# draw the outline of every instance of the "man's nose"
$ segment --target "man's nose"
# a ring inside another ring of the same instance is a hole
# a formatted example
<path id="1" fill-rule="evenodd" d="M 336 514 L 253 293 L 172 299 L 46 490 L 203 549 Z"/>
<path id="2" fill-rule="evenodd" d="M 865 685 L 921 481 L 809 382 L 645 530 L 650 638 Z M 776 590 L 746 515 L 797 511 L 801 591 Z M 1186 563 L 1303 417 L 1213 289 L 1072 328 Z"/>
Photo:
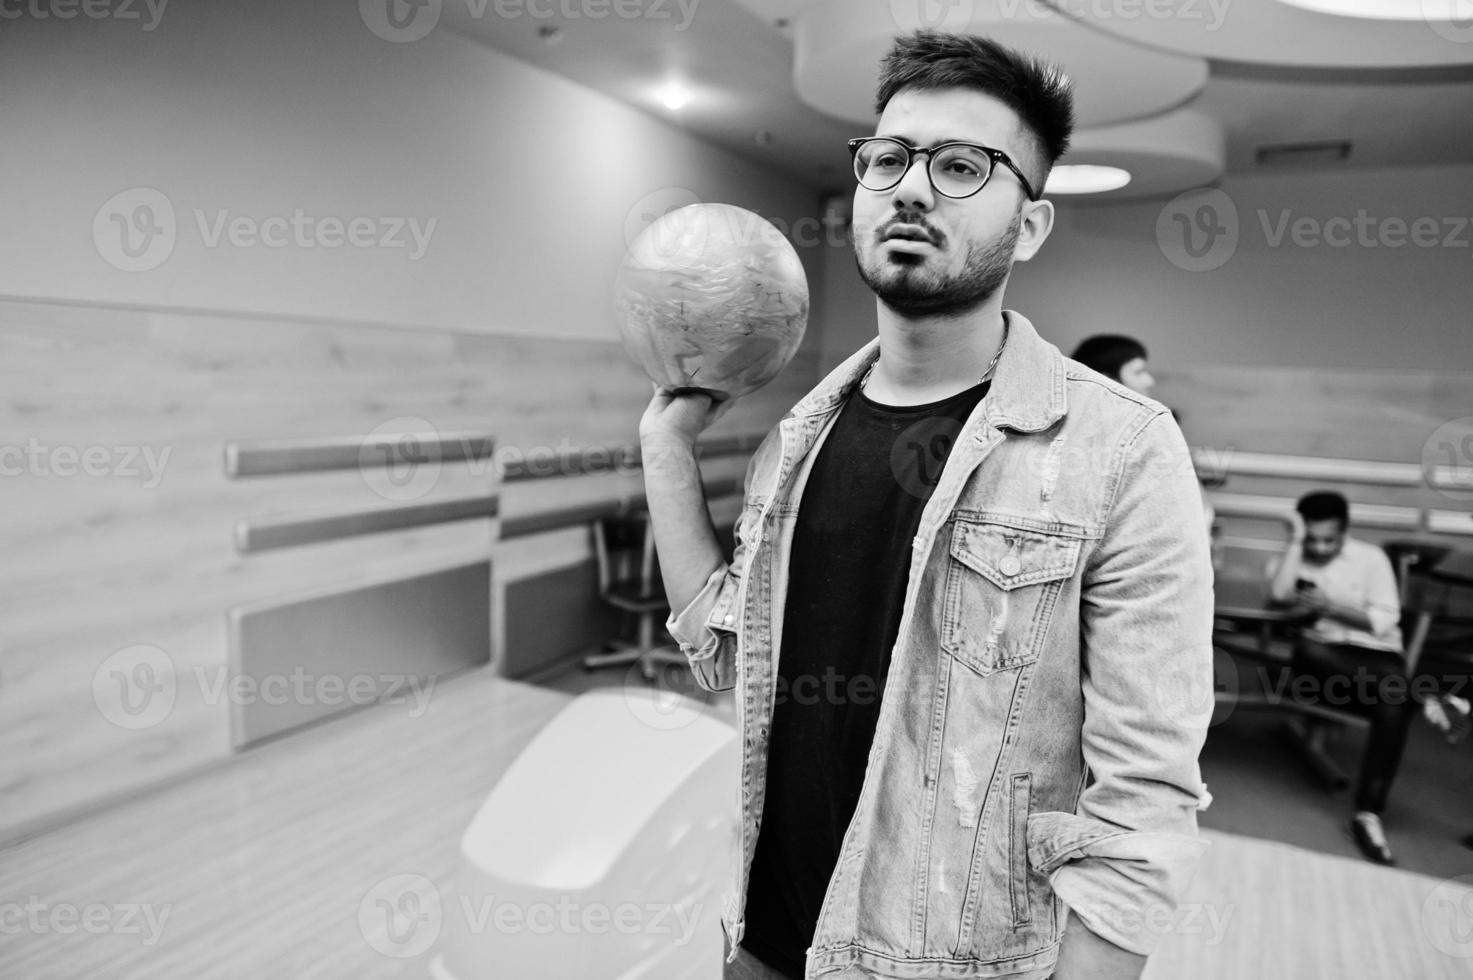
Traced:
<path id="1" fill-rule="evenodd" d="M 912 159 L 909 167 L 893 191 L 893 200 L 896 207 L 901 210 L 911 209 L 930 210 L 934 205 L 934 193 L 927 170 L 929 163 L 929 155 L 916 155 Z"/>

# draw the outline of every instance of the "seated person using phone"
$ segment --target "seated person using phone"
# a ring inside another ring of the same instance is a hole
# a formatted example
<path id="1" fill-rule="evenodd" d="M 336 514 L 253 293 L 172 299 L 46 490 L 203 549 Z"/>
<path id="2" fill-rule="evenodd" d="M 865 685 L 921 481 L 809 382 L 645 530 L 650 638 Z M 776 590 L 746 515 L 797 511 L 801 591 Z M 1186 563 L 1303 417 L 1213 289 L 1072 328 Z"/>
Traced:
<path id="1" fill-rule="evenodd" d="M 1336 492 L 1313 492 L 1299 499 L 1292 520 L 1293 533 L 1285 553 L 1271 560 L 1267 569 L 1270 597 L 1275 604 L 1304 612 L 1307 623 L 1293 654 L 1290 692 L 1297 700 L 1350 710 L 1369 718 L 1371 723 L 1348 830 L 1363 854 L 1377 863 L 1394 864 L 1380 821 L 1405 743 L 1411 712 L 1400 628 L 1399 592 L 1390 560 L 1381 548 L 1347 535 L 1349 511 L 1346 499 Z"/>

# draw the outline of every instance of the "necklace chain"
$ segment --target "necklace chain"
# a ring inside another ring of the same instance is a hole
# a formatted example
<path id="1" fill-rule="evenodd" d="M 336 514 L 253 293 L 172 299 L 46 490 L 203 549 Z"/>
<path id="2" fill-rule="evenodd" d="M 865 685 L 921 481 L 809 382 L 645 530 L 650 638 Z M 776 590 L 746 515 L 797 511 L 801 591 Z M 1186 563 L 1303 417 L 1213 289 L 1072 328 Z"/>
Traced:
<path id="1" fill-rule="evenodd" d="M 1009 337 L 1010 325 L 1004 317 L 1004 332 L 1003 337 L 986 370 L 980 378 L 978 383 L 985 381 L 992 375 L 1002 355 Z M 864 390 L 868 380 L 879 360 L 878 354 L 876 360 L 872 362 L 859 384 L 859 389 Z"/>

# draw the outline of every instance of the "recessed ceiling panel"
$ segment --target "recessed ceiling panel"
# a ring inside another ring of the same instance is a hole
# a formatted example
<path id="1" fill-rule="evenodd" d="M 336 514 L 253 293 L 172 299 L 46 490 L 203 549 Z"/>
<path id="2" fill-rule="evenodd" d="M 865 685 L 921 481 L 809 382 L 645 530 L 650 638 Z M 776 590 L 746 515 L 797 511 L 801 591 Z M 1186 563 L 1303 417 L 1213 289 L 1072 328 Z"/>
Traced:
<path id="1" fill-rule="evenodd" d="M 1330 0 L 1302 0 L 1297 4 L 1275 0 L 1045 0 L 1061 12 L 1104 33 L 1160 50 L 1224 61 L 1322 68 L 1375 68 L 1473 65 L 1473 19 L 1456 19 L 1456 0 L 1339 0 L 1339 8 L 1360 11 L 1360 16 L 1328 13 Z"/>
<path id="2" fill-rule="evenodd" d="M 922 27 L 977 33 L 1060 66 L 1074 83 L 1076 121 L 1079 126 L 1105 125 L 1157 114 L 1185 103 L 1202 90 L 1209 71 L 1204 59 L 1164 53 L 1132 45 L 1060 15 L 1037 0 L 954 0 L 948 5 L 925 0 L 856 3 L 851 0 L 820 0 L 797 15 L 794 45 L 794 83 L 799 96 L 811 106 L 836 117 L 871 126 L 876 119 L 873 109 L 879 63 L 897 36 Z"/>

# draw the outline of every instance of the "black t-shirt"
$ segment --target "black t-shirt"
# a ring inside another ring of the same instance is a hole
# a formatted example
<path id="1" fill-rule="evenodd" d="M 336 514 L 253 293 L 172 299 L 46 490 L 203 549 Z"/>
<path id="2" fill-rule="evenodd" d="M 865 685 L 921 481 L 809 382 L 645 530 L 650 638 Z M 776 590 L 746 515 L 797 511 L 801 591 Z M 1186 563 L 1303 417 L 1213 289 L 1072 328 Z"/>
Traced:
<path id="1" fill-rule="evenodd" d="M 829 882 L 861 790 L 892 648 L 897 640 L 915 534 L 923 511 L 961 426 L 990 386 L 983 382 L 940 402 L 902 407 L 879 405 L 857 388 L 840 411 L 813 464 L 804 489 L 792 545 L 763 816 L 747 891 L 745 946 L 759 959 L 799 980 Z"/>

